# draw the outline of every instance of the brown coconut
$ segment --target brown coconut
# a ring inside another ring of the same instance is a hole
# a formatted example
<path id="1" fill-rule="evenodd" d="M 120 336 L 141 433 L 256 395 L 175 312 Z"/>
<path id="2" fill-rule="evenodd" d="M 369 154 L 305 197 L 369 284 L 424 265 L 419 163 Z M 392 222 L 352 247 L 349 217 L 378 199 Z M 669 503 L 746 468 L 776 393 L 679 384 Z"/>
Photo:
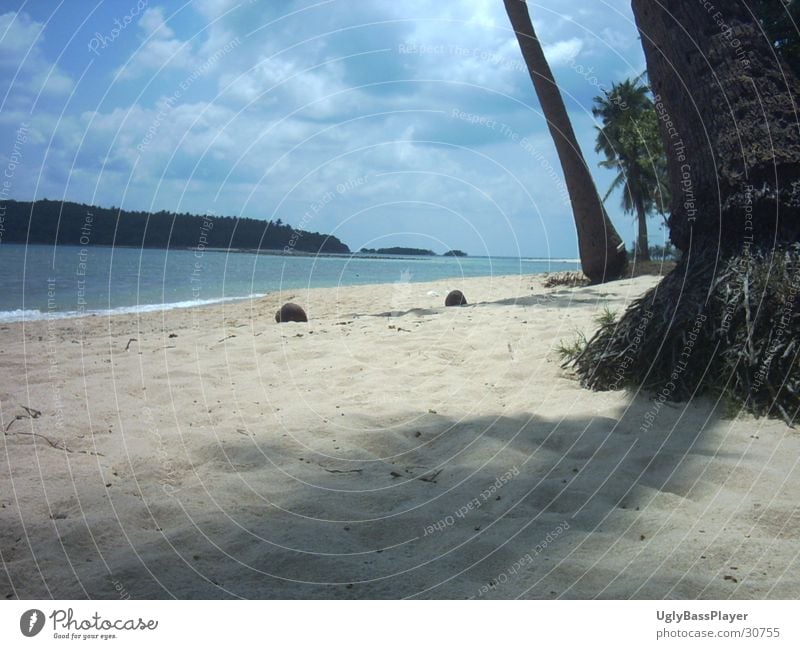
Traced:
<path id="1" fill-rule="evenodd" d="M 464 306 L 468 304 L 467 300 L 462 292 L 458 290 L 452 290 L 447 296 L 445 302 L 445 306 Z"/>
<path id="2" fill-rule="evenodd" d="M 309 322 L 306 314 L 302 307 L 294 303 L 289 302 L 285 304 L 276 312 L 275 317 L 276 322 Z"/>

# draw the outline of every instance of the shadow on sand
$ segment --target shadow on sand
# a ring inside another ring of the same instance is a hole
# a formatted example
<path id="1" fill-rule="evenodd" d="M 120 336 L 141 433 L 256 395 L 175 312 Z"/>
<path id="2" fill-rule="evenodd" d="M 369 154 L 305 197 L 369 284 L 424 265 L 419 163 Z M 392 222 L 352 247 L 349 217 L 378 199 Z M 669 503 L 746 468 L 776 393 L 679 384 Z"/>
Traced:
<path id="1" fill-rule="evenodd" d="M 451 419 L 432 413 L 409 413 L 405 422 L 390 426 L 366 413 L 355 419 L 336 458 L 281 438 L 268 428 L 220 438 L 220 443 L 191 451 L 189 476 L 165 490 L 159 484 L 142 487 L 149 524 L 125 518 L 86 525 L 82 519 L 60 521 L 57 539 L 50 526 L 29 529 L 38 554 L 51 552 L 55 560 L 36 573 L 20 552 L 6 562 L 7 573 L 22 598 L 46 597 L 45 582 L 54 597 L 115 598 L 122 587 L 131 598 L 485 598 L 633 598 L 759 596 L 724 575 L 726 557 L 712 556 L 718 522 L 698 494 L 729 478 L 717 467 L 725 452 L 707 440 L 707 431 L 728 425 L 716 416 L 712 402 L 701 400 L 691 405 L 666 403 L 657 412 L 657 427 L 644 426 L 655 404 L 638 395 L 615 417 L 548 419 L 535 416 Z M 104 560 L 109 568 L 100 578 L 87 564 Z M 90 530 L 98 546 L 86 543 Z M 320 440 L 330 433 L 320 427 Z"/>

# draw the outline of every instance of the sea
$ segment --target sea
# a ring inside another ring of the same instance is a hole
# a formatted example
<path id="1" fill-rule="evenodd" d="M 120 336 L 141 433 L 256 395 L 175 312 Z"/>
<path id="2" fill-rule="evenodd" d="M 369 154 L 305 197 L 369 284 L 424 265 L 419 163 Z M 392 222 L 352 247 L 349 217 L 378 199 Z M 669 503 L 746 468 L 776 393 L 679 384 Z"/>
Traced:
<path id="1" fill-rule="evenodd" d="M 579 260 L 495 257 L 443 257 L 439 256 L 287 255 L 208 250 L 144 249 L 119 247 L 31 245 L 2 243 L 0 247 L 0 322 L 9 322 L 164 310 L 259 298 L 273 292 L 295 289 L 402 282 L 424 282 L 452 278 L 510 275 L 528 275 L 580 269 Z"/>

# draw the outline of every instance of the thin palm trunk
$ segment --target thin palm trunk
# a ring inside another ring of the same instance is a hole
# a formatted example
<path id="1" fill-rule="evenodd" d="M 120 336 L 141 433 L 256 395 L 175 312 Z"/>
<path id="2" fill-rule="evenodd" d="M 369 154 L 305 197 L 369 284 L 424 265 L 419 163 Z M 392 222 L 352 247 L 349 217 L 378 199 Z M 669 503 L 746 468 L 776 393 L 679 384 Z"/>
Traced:
<path id="1" fill-rule="evenodd" d="M 618 279 L 624 271 L 627 259 L 623 243 L 606 213 L 598 194 L 592 177 L 578 144 L 562 98 L 533 27 L 526 4 L 523 0 L 504 0 L 505 7 L 516 36 L 557 151 L 564 175 L 573 211 L 577 232 L 581 262 L 584 274 L 594 283 Z"/>
<path id="2" fill-rule="evenodd" d="M 650 261 L 647 225 L 647 214 L 644 202 L 641 196 L 636 196 L 635 200 L 637 216 L 638 229 L 637 242 L 637 261 Z"/>

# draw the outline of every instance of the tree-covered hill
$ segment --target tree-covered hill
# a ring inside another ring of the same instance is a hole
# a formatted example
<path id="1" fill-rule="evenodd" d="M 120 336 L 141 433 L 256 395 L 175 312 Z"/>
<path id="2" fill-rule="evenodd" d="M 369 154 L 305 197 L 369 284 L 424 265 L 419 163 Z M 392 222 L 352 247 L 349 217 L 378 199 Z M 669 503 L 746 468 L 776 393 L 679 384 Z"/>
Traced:
<path id="1" fill-rule="evenodd" d="M 431 250 L 408 247 L 390 247 L 386 248 L 373 249 L 369 248 L 363 248 L 359 251 L 364 254 L 390 255 L 403 256 L 436 256 L 435 252 Z"/>
<path id="2" fill-rule="evenodd" d="M 58 201 L 42 200 L 33 203 L 8 200 L 0 204 L 0 237 L 3 242 L 22 243 L 127 246 L 153 248 L 203 248 L 281 250 L 286 252 L 331 253 L 350 253 L 349 248 L 336 237 L 315 232 L 307 232 L 282 223 L 280 219 L 274 222 L 248 218 L 191 215 L 161 211 L 153 214 Z"/>

